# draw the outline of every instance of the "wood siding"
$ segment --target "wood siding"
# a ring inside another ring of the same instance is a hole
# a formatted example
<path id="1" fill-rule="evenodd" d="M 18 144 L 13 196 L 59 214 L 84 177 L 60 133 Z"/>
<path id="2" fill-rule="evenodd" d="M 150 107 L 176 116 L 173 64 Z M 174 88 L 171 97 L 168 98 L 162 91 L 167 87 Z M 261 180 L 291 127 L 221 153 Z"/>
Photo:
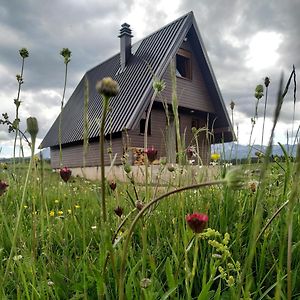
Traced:
<path id="1" fill-rule="evenodd" d="M 63 166 L 72 167 L 83 167 L 83 147 L 82 143 L 77 145 L 73 145 L 65 146 L 63 144 L 62 156 L 63 162 Z M 87 153 L 86 158 L 86 166 L 100 166 L 100 153 L 99 142 L 90 142 Z M 117 152 L 117 158 L 114 164 L 120 164 L 121 162 L 120 160 L 123 154 L 123 147 L 122 138 L 114 138 L 112 145 L 112 158 Z M 59 168 L 59 148 L 51 147 L 51 168 Z M 109 148 L 109 144 L 106 140 L 104 153 L 105 165 L 110 165 L 110 158 L 107 149 Z"/>
<path id="2" fill-rule="evenodd" d="M 188 41 L 182 44 L 180 48 L 190 52 L 191 54 L 192 80 L 178 77 L 176 77 L 177 81 L 177 93 L 179 106 L 195 110 L 206 112 L 215 113 L 215 109 L 212 103 L 212 100 L 209 94 L 202 74 L 197 61 L 196 56 Z M 167 103 L 172 103 L 172 88 L 171 71 L 169 66 L 164 74 L 162 78 L 166 83 L 166 87 L 162 94 Z"/>
<path id="3" fill-rule="evenodd" d="M 167 127 L 165 111 L 161 109 L 153 109 L 151 115 L 151 135 L 148 136 L 148 146 L 154 146 L 158 151 L 158 157 L 164 157 L 168 156 L 169 151 L 176 150 L 176 145 L 175 140 L 173 145 L 167 142 Z M 192 127 L 192 120 L 197 119 L 201 127 L 204 127 L 206 124 L 206 119 L 198 115 L 194 115 L 186 113 L 180 113 L 180 128 L 182 140 L 184 138 L 184 143 L 186 147 L 191 145 L 196 146 L 196 142 L 193 138 Z M 198 137 L 199 154 L 204 164 L 208 163 L 210 155 L 210 142 L 207 140 L 205 132 L 202 132 Z M 144 136 L 139 133 L 139 128 L 128 132 L 128 139 L 129 147 L 144 148 Z M 175 138 L 175 131 L 174 136 Z"/>

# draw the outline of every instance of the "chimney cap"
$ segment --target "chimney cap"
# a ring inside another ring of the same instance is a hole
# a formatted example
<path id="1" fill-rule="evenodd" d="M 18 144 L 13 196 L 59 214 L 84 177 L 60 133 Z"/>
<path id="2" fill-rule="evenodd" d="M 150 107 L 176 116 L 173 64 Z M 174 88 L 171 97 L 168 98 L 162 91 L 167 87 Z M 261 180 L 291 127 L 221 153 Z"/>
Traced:
<path id="1" fill-rule="evenodd" d="M 124 23 L 121 25 L 120 34 L 118 37 L 123 37 L 121 36 L 127 35 L 131 37 L 133 37 L 132 33 L 131 35 L 132 32 L 130 28 L 130 25 L 128 23 Z"/>

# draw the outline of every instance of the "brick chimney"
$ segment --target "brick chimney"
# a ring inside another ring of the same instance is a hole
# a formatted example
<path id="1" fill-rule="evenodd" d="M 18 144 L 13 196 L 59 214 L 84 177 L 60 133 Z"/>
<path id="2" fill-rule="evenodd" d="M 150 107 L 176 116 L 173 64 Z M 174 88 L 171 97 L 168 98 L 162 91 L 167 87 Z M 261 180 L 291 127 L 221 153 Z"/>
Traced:
<path id="1" fill-rule="evenodd" d="M 118 37 L 120 38 L 120 62 L 121 70 L 123 70 L 128 63 L 129 60 L 131 55 L 131 38 L 133 37 L 131 33 L 130 25 L 126 23 L 125 23 L 121 25 L 120 34 Z"/>

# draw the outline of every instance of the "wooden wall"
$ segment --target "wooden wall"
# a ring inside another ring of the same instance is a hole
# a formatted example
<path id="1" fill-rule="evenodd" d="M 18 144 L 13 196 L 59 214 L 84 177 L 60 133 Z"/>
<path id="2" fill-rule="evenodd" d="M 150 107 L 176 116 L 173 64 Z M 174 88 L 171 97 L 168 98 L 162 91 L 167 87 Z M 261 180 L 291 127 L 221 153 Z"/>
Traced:
<path id="1" fill-rule="evenodd" d="M 83 166 L 83 145 L 81 144 L 75 145 L 63 146 L 62 154 L 63 166 L 72 167 L 79 167 Z M 86 166 L 100 166 L 100 151 L 99 142 L 95 142 L 90 142 L 87 153 L 86 158 Z M 116 164 L 120 164 L 120 160 L 123 154 L 123 147 L 122 138 L 114 138 L 112 147 L 113 155 L 112 153 L 113 158 L 116 152 L 117 154 Z M 55 148 L 51 147 L 51 168 L 59 168 L 59 148 Z M 105 165 L 110 165 L 110 158 L 107 149 L 109 148 L 109 144 L 106 140 L 105 147 Z"/>
<path id="2" fill-rule="evenodd" d="M 188 41 L 182 44 L 181 47 L 182 49 L 190 51 L 192 55 L 192 60 L 191 64 L 192 70 L 192 80 L 188 79 L 176 77 L 177 87 L 177 93 L 179 106 L 185 107 L 190 109 L 213 113 L 216 111 L 212 103 L 213 102 L 209 94 L 200 69 L 199 68 L 196 56 Z M 162 78 L 166 82 L 166 87 L 162 94 L 167 103 L 171 103 L 172 99 L 172 88 L 171 71 L 169 66 L 166 71 Z"/>

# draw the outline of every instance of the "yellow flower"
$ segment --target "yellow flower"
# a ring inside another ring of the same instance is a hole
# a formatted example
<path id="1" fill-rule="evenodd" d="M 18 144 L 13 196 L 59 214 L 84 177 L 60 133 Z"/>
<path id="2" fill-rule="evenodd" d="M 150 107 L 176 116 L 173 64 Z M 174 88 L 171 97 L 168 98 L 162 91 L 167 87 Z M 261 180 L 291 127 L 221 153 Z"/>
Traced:
<path id="1" fill-rule="evenodd" d="M 220 159 L 220 154 L 216 153 L 212 153 L 214 154 L 211 154 L 211 160 L 216 161 Z"/>
<path id="2" fill-rule="evenodd" d="M 79 206 L 78 204 L 74 206 L 77 210 L 78 209 L 80 208 L 80 204 Z"/>
<path id="3" fill-rule="evenodd" d="M 70 215 L 72 212 L 72 211 L 73 210 L 69 209 L 67 210 Z"/>
<path id="4" fill-rule="evenodd" d="M 57 204 L 58 202 L 59 204 L 59 200 L 56 199 L 54 202 Z"/>
<path id="5" fill-rule="evenodd" d="M 27 208 L 29 207 L 26 205 L 24 205 L 25 210 Z"/>
<path id="6" fill-rule="evenodd" d="M 54 217 L 55 213 L 52 209 L 49 213 L 50 217 Z"/>
<path id="7" fill-rule="evenodd" d="M 58 216 L 62 216 L 63 215 L 63 211 L 59 210 L 58 212 Z"/>

